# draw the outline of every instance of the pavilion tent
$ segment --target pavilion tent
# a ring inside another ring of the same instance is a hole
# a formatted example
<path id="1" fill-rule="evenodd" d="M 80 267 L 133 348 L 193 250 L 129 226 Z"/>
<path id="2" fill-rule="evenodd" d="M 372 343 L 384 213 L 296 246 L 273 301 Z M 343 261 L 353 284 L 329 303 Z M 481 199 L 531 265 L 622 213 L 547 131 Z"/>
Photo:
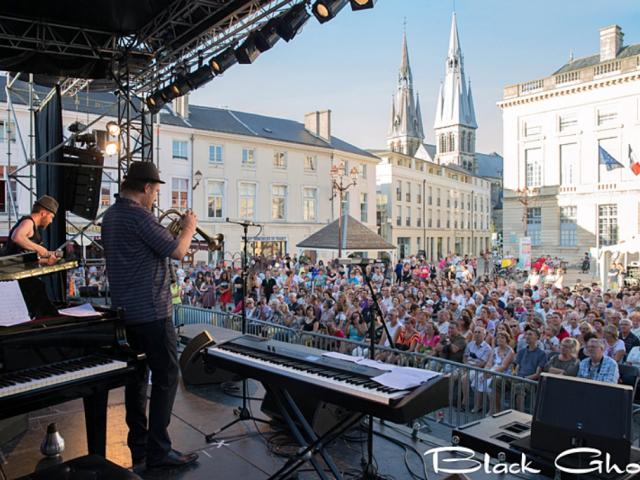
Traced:
<path id="1" fill-rule="evenodd" d="M 629 240 L 613 245 L 602 247 L 598 250 L 598 270 L 601 284 L 605 290 L 608 286 L 608 277 L 607 273 L 612 262 L 622 262 L 626 270 L 629 260 L 640 260 L 640 236 L 634 236 Z"/>

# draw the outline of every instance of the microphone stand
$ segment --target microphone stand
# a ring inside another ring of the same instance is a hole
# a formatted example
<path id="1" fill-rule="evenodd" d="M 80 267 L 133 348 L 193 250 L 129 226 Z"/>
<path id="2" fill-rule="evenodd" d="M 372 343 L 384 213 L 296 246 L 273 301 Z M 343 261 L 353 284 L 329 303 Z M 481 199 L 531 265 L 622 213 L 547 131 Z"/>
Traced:
<path id="1" fill-rule="evenodd" d="M 213 442 L 216 436 L 220 433 L 230 428 L 239 422 L 248 421 L 259 422 L 269 424 L 269 421 L 253 416 L 250 412 L 248 406 L 248 399 L 247 378 L 242 378 L 242 406 L 234 411 L 237 416 L 234 420 L 213 432 L 204 436 L 207 443 Z M 227 218 L 226 222 L 242 226 L 243 230 L 243 238 L 244 244 L 242 260 L 242 268 L 241 272 L 242 278 L 242 293 L 243 291 L 242 304 L 241 329 L 243 335 L 246 335 L 247 331 L 246 303 L 247 293 L 247 258 L 248 228 L 251 226 L 259 226 L 252 222 L 233 221 Z"/>
<path id="2" fill-rule="evenodd" d="M 385 332 L 391 348 L 395 348 L 394 343 L 384 319 L 379 305 L 377 296 L 373 287 L 370 277 L 367 273 L 367 267 L 372 264 L 360 264 L 364 279 L 370 291 L 373 301 L 373 314 L 369 326 L 370 343 L 369 348 L 369 359 L 375 360 L 375 330 L 376 332 L 375 324 L 376 318 L 380 317 L 383 328 Z M 363 470 L 361 480 L 383 480 L 383 477 L 378 472 L 373 460 L 373 415 L 369 414 L 368 417 L 367 442 L 367 458 L 366 463 L 363 458 Z"/>

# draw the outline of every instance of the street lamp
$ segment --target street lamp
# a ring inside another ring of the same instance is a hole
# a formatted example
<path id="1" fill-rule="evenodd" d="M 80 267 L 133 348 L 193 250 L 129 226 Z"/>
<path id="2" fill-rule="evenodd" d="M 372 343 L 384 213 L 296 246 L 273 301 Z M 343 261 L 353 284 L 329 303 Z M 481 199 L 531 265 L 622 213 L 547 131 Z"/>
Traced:
<path id="1" fill-rule="evenodd" d="M 338 242 L 338 258 L 342 258 L 342 228 L 343 206 L 344 193 L 350 188 L 356 185 L 359 172 L 355 166 L 351 168 L 348 176 L 351 180 L 347 181 L 344 162 L 340 162 L 340 164 L 331 166 L 330 175 L 332 182 L 333 195 L 332 198 L 339 196 Z"/>
<path id="2" fill-rule="evenodd" d="M 518 188 L 513 192 L 517 195 L 517 199 L 523 207 L 523 219 L 524 237 L 528 237 L 528 210 L 530 206 L 530 196 L 539 194 L 540 189 L 536 187 L 525 187 L 523 188 Z"/>
<path id="3" fill-rule="evenodd" d="M 202 172 L 199 170 L 197 170 L 194 174 L 193 181 L 194 179 L 194 183 L 192 189 L 193 190 L 195 190 L 199 185 L 202 180 L 203 176 Z"/>

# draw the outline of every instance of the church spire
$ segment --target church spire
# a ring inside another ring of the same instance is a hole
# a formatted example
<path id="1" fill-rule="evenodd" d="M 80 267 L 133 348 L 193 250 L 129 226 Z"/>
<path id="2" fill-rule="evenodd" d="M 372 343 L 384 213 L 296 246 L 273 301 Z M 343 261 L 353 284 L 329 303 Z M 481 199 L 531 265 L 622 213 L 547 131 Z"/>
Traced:
<path id="1" fill-rule="evenodd" d="M 422 120 L 419 108 L 419 104 L 414 97 L 412 76 L 408 51 L 406 32 L 404 32 L 402 45 L 400 66 L 398 76 L 398 83 L 392 104 L 391 119 L 391 125 L 388 137 L 388 145 L 391 150 L 413 156 L 424 139 Z"/>

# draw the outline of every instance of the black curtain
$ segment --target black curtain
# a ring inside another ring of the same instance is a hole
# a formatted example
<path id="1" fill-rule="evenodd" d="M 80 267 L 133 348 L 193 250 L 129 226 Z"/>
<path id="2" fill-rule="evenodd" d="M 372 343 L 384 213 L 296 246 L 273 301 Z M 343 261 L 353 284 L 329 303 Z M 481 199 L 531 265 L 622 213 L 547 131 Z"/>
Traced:
<path id="1" fill-rule="evenodd" d="M 63 159 L 63 149 L 59 148 L 55 151 L 41 158 L 45 154 L 62 143 L 63 139 L 62 108 L 60 89 L 56 86 L 54 95 L 47 104 L 35 112 L 36 158 L 41 161 L 36 165 L 36 179 L 37 197 L 44 195 L 49 195 L 55 198 L 60 204 L 58 212 L 50 226 L 41 232 L 44 244 L 48 250 L 54 250 L 63 244 L 66 240 L 66 210 L 64 190 L 65 169 L 58 165 L 48 165 L 48 163 L 61 163 Z M 66 275 L 48 275 L 45 280 L 49 297 L 52 301 L 63 301 L 66 287 Z"/>

